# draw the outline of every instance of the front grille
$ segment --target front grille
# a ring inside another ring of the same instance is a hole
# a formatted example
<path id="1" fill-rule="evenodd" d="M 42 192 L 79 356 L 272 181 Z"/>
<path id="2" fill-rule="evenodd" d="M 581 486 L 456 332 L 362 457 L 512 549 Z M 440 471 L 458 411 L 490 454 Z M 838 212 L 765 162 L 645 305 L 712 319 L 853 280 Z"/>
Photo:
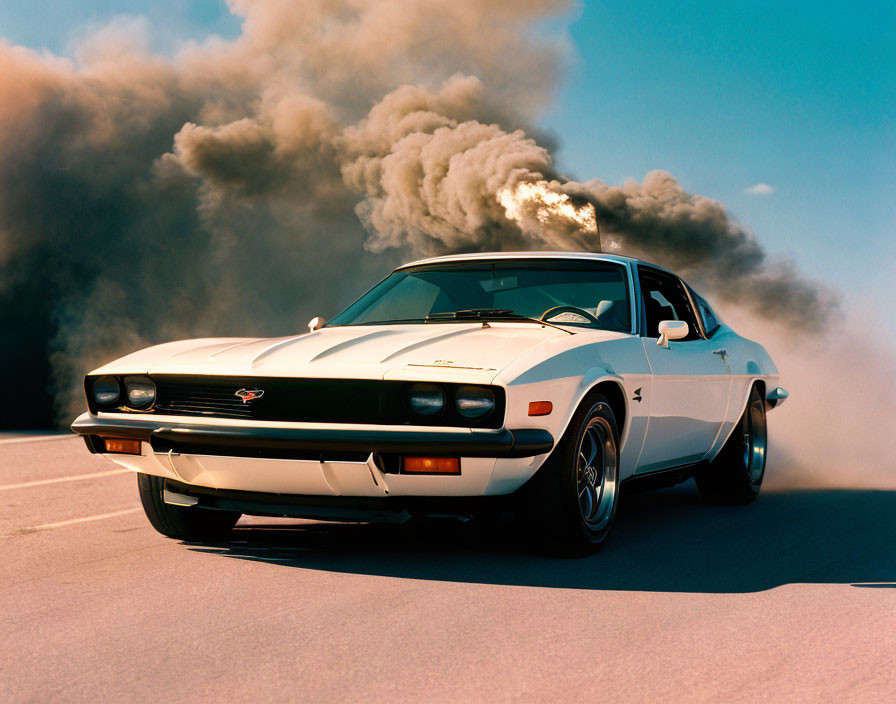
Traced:
<path id="1" fill-rule="evenodd" d="M 156 401 L 150 409 L 136 411 L 140 413 L 266 421 L 403 425 L 492 428 L 501 428 L 504 416 L 505 396 L 503 387 L 491 386 L 497 404 L 493 413 L 482 419 L 463 418 L 457 411 L 453 400 L 459 384 L 441 383 L 447 402 L 444 412 L 431 416 L 421 416 L 411 413 L 407 401 L 408 391 L 413 382 L 386 380 L 246 377 L 150 374 L 156 385 Z M 245 402 L 237 393 L 243 390 L 264 392 L 258 397 Z M 112 410 L 123 412 L 134 412 L 124 406 Z M 85 382 L 89 400 L 90 376 Z M 96 413 L 97 407 L 91 403 L 90 410 Z"/>
<path id="2" fill-rule="evenodd" d="M 171 415 L 207 416 L 214 417 L 252 419 L 254 408 L 252 403 L 245 403 L 235 393 L 242 388 L 233 383 L 209 381 L 194 383 L 156 376 L 157 396 L 155 412 Z"/>
<path id="3" fill-rule="evenodd" d="M 349 423 L 401 423 L 401 382 L 387 382 L 371 380 L 277 378 L 203 377 L 172 375 L 153 375 L 157 388 L 157 399 L 153 412 L 173 415 L 200 416 L 262 420 Z M 240 392 L 263 392 L 259 397 L 245 402 L 236 394 Z"/>

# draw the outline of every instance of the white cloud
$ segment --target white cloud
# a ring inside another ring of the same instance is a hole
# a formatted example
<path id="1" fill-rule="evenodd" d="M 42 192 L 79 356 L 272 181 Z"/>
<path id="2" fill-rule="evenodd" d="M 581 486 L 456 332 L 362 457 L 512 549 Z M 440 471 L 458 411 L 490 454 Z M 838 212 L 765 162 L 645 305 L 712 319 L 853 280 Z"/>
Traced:
<path id="1" fill-rule="evenodd" d="M 776 189 L 774 186 L 764 183 L 758 183 L 743 190 L 745 194 L 751 195 L 766 196 L 773 194 Z"/>

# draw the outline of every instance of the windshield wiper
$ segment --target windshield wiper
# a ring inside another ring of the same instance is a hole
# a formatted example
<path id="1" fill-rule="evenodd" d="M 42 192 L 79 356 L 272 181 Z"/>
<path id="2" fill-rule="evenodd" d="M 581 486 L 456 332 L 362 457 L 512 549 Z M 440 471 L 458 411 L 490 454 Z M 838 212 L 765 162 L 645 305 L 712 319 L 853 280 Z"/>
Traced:
<path id="1" fill-rule="evenodd" d="M 457 311 L 433 313 L 426 315 L 426 322 L 442 322 L 456 320 L 463 321 L 467 320 L 496 321 L 524 321 L 554 328 L 571 335 L 575 333 L 550 322 L 521 315 L 516 313 L 511 309 L 466 309 Z"/>
<path id="2" fill-rule="evenodd" d="M 467 309 L 447 312 L 431 313 L 426 316 L 426 320 L 457 319 L 477 319 L 514 316 L 518 315 L 511 309 L 486 309 Z"/>

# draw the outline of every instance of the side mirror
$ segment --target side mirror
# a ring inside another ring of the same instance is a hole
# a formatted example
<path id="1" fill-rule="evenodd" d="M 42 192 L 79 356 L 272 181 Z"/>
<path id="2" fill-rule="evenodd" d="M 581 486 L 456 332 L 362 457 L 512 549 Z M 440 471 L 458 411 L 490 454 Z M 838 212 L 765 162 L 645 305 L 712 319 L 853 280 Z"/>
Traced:
<path id="1" fill-rule="evenodd" d="M 685 338 L 689 332 L 689 327 L 687 322 L 683 321 L 670 320 L 666 320 L 659 323 L 658 328 L 659 338 L 657 342 L 657 346 L 661 346 L 668 349 L 669 345 L 669 341 Z"/>
<path id="2" fill-rule="evenodd" d="M 318 316 L 311 319 L 308 324 L 309 331 L 313 332 L 321 328 L 326 323 L 326 319 L 322 317 Z"/>

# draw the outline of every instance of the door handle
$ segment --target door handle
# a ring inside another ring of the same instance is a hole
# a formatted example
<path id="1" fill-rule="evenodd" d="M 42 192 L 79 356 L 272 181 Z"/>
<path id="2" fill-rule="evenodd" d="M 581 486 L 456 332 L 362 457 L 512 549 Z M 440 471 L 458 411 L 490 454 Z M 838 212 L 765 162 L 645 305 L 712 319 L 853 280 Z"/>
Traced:
<path id="1" fill-rule="evenodd" d="M 719 355 L 726 366 L 728 373 L 731 373 L 731 369 L 728 362 L 728 352 L 726 348 L 721 348 L 716 350 L 712 350 L 714 355 Z"/>

